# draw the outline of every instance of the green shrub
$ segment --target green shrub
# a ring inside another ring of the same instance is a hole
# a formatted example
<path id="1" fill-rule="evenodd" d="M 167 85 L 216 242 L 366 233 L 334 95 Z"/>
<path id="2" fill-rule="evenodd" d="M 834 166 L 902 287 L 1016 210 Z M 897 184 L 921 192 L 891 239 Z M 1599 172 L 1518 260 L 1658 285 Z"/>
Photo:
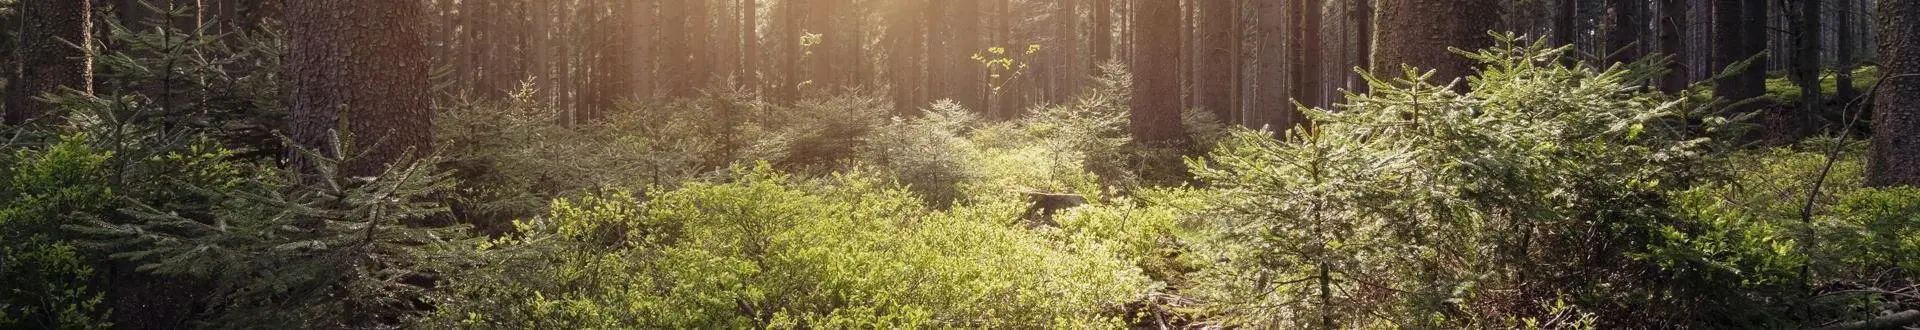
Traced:
<path id="1" fill-rule="evenodd" d="M 1276 141 L 1268 132 L 1240 132 L 1191 166 L 1204 183 L 1222 190 L 1216 225 L 1232 246 L 1210 249 L 1224 251 L 1226 264 L 1208 268 L 1208 295 L 1216 297 L 1227 322 L 1299 327 L 1327 323 L 1358 327 L 1488 327 L 1506 319 L 1549 319 L 1538 303 L 1565 297 L 1572 311 L 1594 313 L 1602 327 L 1689 323 L 1693 305 L 1671 303 L 1671 289 L 1696 284 L 1666 282 L 1657 262 L 1635 259 L 1655 231 L 1678 222 L 1666 195 L 1704 177 L 1714 144 L 1691 134 L 1719 130 L 1704 103 L 1651 92 L 1639 84 L 1657 73 L 1658 60 L 1604 69 L 1560 66 L 1566 48 L 1552 49 L 1502 34 L 1497 47 L 1465 54 L 1483 65 L 1468 81 L 1471 93 L 1431 83 L 1423 73 L 1409 70 L 1391 78 L 1367 75 L 1372 93 L 1352 96 L 1339 110 L 1305 109 L 1316 125 Z"/>
<path id="2" fill-rule="evenodd" d="M 931 211 L 914 195 L 855 173 L 814 180 L 799 180 L 763 167 L 739 171 L 724 183 L 696 183 L 643 198 L 617 191 L 572 201 L 557 201 L 551 215 L 522 223 L 522 232 L 488 247 L 496 257 L 455 285 L 461 297 L 445 305 L 435 323 L 443 326 L 671 328 L 706 327 L 965 327 L 1116 326 L 1118 305 L 1144 294 L 1149 285 L 1136 269 L 1116 258 L 1110 246 L 1080 237 L 1049 239 L 1016 226 L 1020 205 L 969 205 L 946 211 Z"/>
<path id="3" fill-rule="evenodd" d="M 104 328 L 104 308 L 93 256 L 78 249 L 68 241 L 70 236 L 60 230 L 60 226 L 84 214 L 104 211 L 112 206 L 115 195 L 105 184 L 105 168 L 112 154 L 91 148 L 85 135 L 69 135 L 44 148 L 23 148 L 6 155 L 0 155 L 0 180 L 0 213 L 0 327 L 41 328 Z"/>

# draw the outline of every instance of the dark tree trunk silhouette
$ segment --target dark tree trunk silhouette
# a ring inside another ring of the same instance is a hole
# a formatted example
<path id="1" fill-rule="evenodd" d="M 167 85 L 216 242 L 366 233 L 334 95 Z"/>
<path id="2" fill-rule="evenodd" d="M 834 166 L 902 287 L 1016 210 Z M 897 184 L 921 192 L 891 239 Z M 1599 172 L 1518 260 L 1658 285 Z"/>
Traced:
<path id="1" fill-rule="evenodd" d="M 1435 83 L 1442 83 L 1469 75 L 1473 70 L 1473 62 L 1449 51 L 1449 47 L 1470 50 L 1492 46 L 1492 39 L 1487 33 L 1496 26 L 1500 7 L 1496 0 L 1375 0 L 1376 9 L 1375 34 L 1372 69 L 1384 75 L 1394 77 L 1403 65 L 1410 65 L 1425 70 L 1436 70 Z"/>
<path id="2" fill-rule="evenodd" d="M 1221 121 L 1232 122 L 1236 120 L 1232 97 L 1234 72 L 1232 65 L 1238 54 L 1233 53 L 1234 45 L 1240 41 L 1233 28 L 1239 24 L 1237 17 L 1232 17 L 1237 1 L 1208 1 L 1202 0 L 1197 3 L 1200 14 L 1196 45 L 1198 49 L 1192 61 L 1197 65 L 1193 79 L 1195 84 L 1194 97 L 1198 108 L 1210 111 Z"/>
<path id="3" fill-rule="evenodd" d="M 1112 0 L 1092 0 L 1091 14 L 1092 18 L 1092 27 L 1089 33 L 1091 42 L 1090 48 L 1092 64 L 1097 66 L 1113 58 L 1112 53 L 1113 42 L 1112 37 Z"/>
<path id="4" fill-rule="evenodd" d="M 1322 23 L 1323 8 L 1321 0 L 1303 0 L 1293 2 L 1293 17 L 1296 26 L 1294 30 L 1291 44 L 1294 52 L 1293 87 L 1292 95 L 1295 101 L 1309 107 L 1320 107 L 1325 105 L 1323 100 L 1326 87 L 1323 62 Z"/>
<path id="5" fill-rule="evenodd" d="M 1783 9 L 1790 11 L 1789 20 L 1792 24 L 1793 47 L 1794 53 L 1790 70 L 1792 79 L 1801 90 L 1800 106 L 1788 118 L 1789 123 L 1779 131 L 1786 134 L 1784 141 L 1796 141 L 1801 138 L 1815 134 L 1821 128 L 1819 114 L 1824 108 L 1824 98 L 1822 94 L 1820 79 L 1823 67 L 1821 63 L 1821 26 L 1822 6 L 1820 0 L 1796 0 L 1789 2 L 1797 6 Z"/>
<path id="6" fill-rule="evenodd" d="M 1688 5 L 1686 0 L 1661 0 L 1661 19 L 1656 22 L 1659 28 L 1660 48 L 1663 53 L 1670 56 L 1670 62 L 1667 67 L 1669 71 L 1658 80 L 1659 89 L 1668 93 L 1677 93 L 1684 89 L 1689 83 L 1686 61 L 1690 52 L 1685 42 L 1685 37 L 1690 26 L 1688 20 Z"/>
<path id="7" fill-rule="evenodd" d="M 30 0 L 17 3 L 15 16 L 18 21 L 18 38 L 14 50 L 13 75 L 7 87 L 4 122 L 13 126 L 28 123 L 52 112 L 49 106 L 38 100 L 40 96 L 67 88 L 91 93 L 92 89 L 92 59 L 89 53 L 81 48 L 91 46 L 92 12 L 91 1 L 71 0 Z"/>
<path id="8" fill-rule="evenodd" d="M 1715 2 L 1713 19 L 1715 47 L 1714 67 L 1723 69 L 1759 55 L 1765 50 L 1765 0 L 1719 0 Z M 1760 58 L 1742 70 L 1717 82 L 1715 86 L 1715 96 L 1730 102 L 1743 102 L 1764 95 L 1764 80 L 1765 58 Z M 1756 108 L 1752 103 L 1744 103 L 1728 110 L 1738 113 L 1749 112 Z"/>
<path id="9" fill-rule="evenodd" d="M 1133 13 L 1129 24 L 1136 34 L 1132 44 L 1142 46 L 1135 49 L 1132 64 L 1133 72 L 1132 83 L 1131 128 L 1135 140 L 1145 144 L 1184 147 L 1185 134 L 1180 118 L 1180 98 L 1177 77 L 1179 73 L 1178 48 L 1181 25 L 1181 9 L 1177 1 L 1163 0 L 1134 0 L 1132 4 Z"/>
<path id="10" fill-rule="evenodd" d="M 1647 23 L 1647 0 L 1607 0 L 1607 6 L 1612 13 L 1610 23 L 1605 33 L 1607 61 L 1612 63 L 1629 62 L 1636 60 L 1646 55 L 1646 46 L 1641 43 L 1641 38 L 1646 35 Z"/>
<path id="11" fill-rule="evenodd" d="M 1920 97 L 1914 97 L 1920 94 L 1920 1 L 1881 0 L 1877 17 L 1879 40 L 1879 57 L 1886 80 L 1876 93 L 1875 114 L 1873 118 L 1874 135 L 1868 157 L 1867 182 L 1869 186 L 1882 187 L 1897 186 L 1920 187 Z"/>
<path id="12" fill-rule="evenodd" d="M 1834 2 L 1835 6 L 1836 53 L 1836 102 L 1843 107 L 1850 106 L 1858 94 L 1854 87 L 1853 73 L 1856 67 L 1855 45 L 1858 37 L 1855 30 L 1856 20 L 1854 0 L 1839 0 Z M 1851 111 L 1850 107 L 1842 110 Z M 1844 115 L 1851 112 L 1843 112 Z"/>
<path id="13" fill-rule="evenodd" d="M 433 146 L 430 131 L 432 119 L 428 101 L 428 61 L 419 24 L 424 21 L 420 2 L 377 0 L 303 0 L 286 2 L 288 49 L 286 67 L 289 79 L 290 134 L 296 143 L 328 154 L 353 156 L 342 173 L 352 176 L 375 176 L 408 152 L 417 157 L 432 154 Z M 341 134 L 347 150 L 334 150 L 328 141 L 330 132 L 340 127 L 346 128 Z"/>

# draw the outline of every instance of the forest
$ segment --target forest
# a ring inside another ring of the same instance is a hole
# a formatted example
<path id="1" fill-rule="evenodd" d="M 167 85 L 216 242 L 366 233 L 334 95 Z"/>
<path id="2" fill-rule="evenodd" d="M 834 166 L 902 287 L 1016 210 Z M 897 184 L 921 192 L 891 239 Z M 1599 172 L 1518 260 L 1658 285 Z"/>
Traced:
<path id="1" fill-rule="evenodd" d="M 0 0 L 0 114 L 0 329 L 878 329 L 883 328 L 1104 329 L 1920 329 L 1920 0 Z"/>

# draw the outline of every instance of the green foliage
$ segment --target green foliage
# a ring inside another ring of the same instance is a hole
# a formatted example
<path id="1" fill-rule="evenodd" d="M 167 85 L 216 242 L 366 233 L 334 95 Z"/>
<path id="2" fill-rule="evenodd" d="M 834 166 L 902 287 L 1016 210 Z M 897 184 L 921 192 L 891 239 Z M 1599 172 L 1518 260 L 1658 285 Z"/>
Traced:
<path id="1" fill-rule="evenodd" d="M 1201 180 L 1222 190 L 1224 202 L 1217 207 L 1220 234 L 1239 245 L 1218 248 L 1233 264 L 1209 270 L 1220 286 L 1213 289 L 1234 322 L 1303 326 L 1328 322 L 1351 326 L 1420 327 L 1486 327 L 1491 320 L 1537 316 L 1535 303 L 1566 295 L 1575 310 L 1599 313 L 1603 325 L 1680 323 L 1689 309 L 1654 309 L 1652 304 L 1680 284 L 1658 282 L 1660 268 L 1631 256 L 1642 249 L 1650 232 L 1675 221 L 1665 194 L 1700 178 L 1713 145 L 1711 140 L 1692 138 L 1688 118 L 1714 124 L 1704 104 L 1645 91 L 1638 83 L 1657 73 L 1658 61 L 1647 61 L 1604 69 L 1559 66 L 1565 48 L 1554 49 L 1502 35 L 1500 46 L 1465 54 L 1484 65 L 1469 81 L 1473 92 L 1463 94 L 1430 83 L 1422 73 L 1410 70 L 1390 80 L 1370 75 L 1371 95 L 1353 95 L 1340 111 L 1304 109 L 1317 125 L 1278 141 L 1265 132 L 1240 132 L 1192 167 Z M 1620 277 L 1648 280 L 1619 282 Z"/>
<path id="2" fill-rule="evenodd" d="M 855 173 L 802 181 L 763 167 L 738 170 L 724 183 L 689 183 L 681 189 L 640 198 L 618 191 L 556 203 L 550 216 L 522 223 L 522 232 L 490 246 L 491 261 L 455 285 L 464 298 L 446 305 L 433 325 L 450 326 L 596 328 L 781 327 L 1114 327 L 1117 305 L 1145 293 L 1148 284 L 1138 271 L 1115 258 L 1111 247 L 1079 234 L 1047 239 L 1014 225 L 1018 205 L 988 204 L 935 212 L 907 192 Z"/>
<path id="3" fill-rule="evenodd" d="M 132 201 L 122 217 L 104 217 L 66 227 L 92 237 L 87 244 L 114 252 L 110 256 L 139 264 L 137 270 L 158 275 L 200 279 L 214 283 L 205 326 L 247 328 L 275 325 L 300 328 L 361 327 L 392 324 L 421 309 L 438 272 L 451 268 L 450 261 L 472 243 L 464 241 L 464 228 L 431 226 L 446 209 L 430 197 L 444 193 L 451 187 L 447 174 L 435 171 L 428 161 L 404 162 L 370 178 L 347 178 L 333 172 L 342 161 L 303 149 L 318 173 L 307 175 L 256 168 L 247 175 L 228 173 L 241 181 L 221 188 L 174 181 L 208 202 L 202 209 Z"/>
<path id="4" fill-rule="evenodd" d="M 99 304 L 103 297 L 98 289 L 93 259 L 72 245 L 57 227 L 77 215 L 102 211 L 115 196 L 110 188 L 100 184 L 110 154 L 91 148 L 85 135 L 70 135 L 44 148 L 24 148 L 7 155 L 0 156 L 0 200 L 8 201 L 0 206 L 0 327 L 45 328 L 103 328 L 108 325 L 102 321 L 105 310 Z"/>

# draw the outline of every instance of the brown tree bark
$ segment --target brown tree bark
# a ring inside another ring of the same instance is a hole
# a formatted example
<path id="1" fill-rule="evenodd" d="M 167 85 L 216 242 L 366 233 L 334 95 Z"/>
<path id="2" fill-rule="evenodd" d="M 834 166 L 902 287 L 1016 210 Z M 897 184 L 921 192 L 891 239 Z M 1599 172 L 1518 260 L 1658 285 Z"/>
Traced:
<path id="1" fill-rule="evenodd" d="M 1668 72 L 1659 79 L 1658 86 L 1661 91 L 1669 93 L 1677 93 L 1681 91 L 1690 83 L 1686 62 L 1688 55 L 1687 46 L 1684 42 L 1689 27 L 1688 16 L 1688 5 L 1686 0 L 1660 0 L 1662 17 L 1657 23 L 1660 30 L 1659 34 L 1662 52 L 1670 56 L 1670 62 L 1667 67 Z"/>
<path id="2" fill-rule="evenodd" d="M 1113 42 L 1112 31 L 1113 27 L 1112 20 L 1112 0 L 1092 0 L 1091 14 L 1093 19 L 1090 34 L 1091 43 L 1090 48 L 1092 65 L 1096 67 L 1113 58 L 1112 53 Z"/>
<path id="3" fill-rule="evenodd" d="M 740 82 L 747 90 L 756 92 L 760 90 L 760 78 L 757 58 L 764 55 L 759 53 L 758 22 L 758 0 L 740 0 L 740 4 L 738 20 L 740 28 L 739 42 L 743 50 L 738 56 L 740 63 Z"/>
<path id="4" fill-rule="evenodd" d="M 289 76 L 290 135 L 297 144 L 329 154 L 352 156 L 341 173 L 352 176 L 369 176 L 377 174 L 409 152 L 416 157 L 432 154 L 433 146 L 430 131 L 432 120 L 428 97 L 428 62 L 419 24 L 424 21 L 421 3 L 415 1 L 363 0 L 303 0 L 287 2 L 287 34 L 289 47 L 285 66 Z M 334 150 L 328 141 L 332 131 L 340 127 L 346 128 L 341 134 L 347 150 Z"/>
<path id="5" fill-rule="evenodd" d="M 1492 39 L 1487 33 L 1496 26 L 1500 7 L 1496 0 L 1377 0 L 1376 7 L 1372 69 L 1379 74 L 1393 76 L 1401 70 L 1401 64 L 1437 72 L 1434 83 L 1443 83 L 1472 74 L 1474 62 L 1447 50 L 1453 48 L 1472 50 L 1492 46 Z M 1463 89 L 1467 87 L 1463 84 L 1455 87 Z"/>
<path id="6" fill-rule="evenodd" d="M 1901 186 L 1920 187 L 1920 97 L 1914 97 L 1920 94 L 1920 1 L 1895 1 L 1881 0 L 1878 13 L 1879 57 L 1885 79 L 1876 94 L 1875 113 L 1873 120 L 1874 135 L 1868 156 L 1867 182 L 1869 186 L 1880 187 Z"/>
<path id="7" fill-rule="evenodd" d="M 1254 89 L 1250 98 L 1252 112 L 1248 111 L 1246 122 L 1249 126 L 1266 127 L 1276 132 L 1283 132 L 1306 123 L 1306 118 L 1287 100 L 1291 90 L 1289 71 L 1291 56 L 1287 46 L 1289 13 L 1285 5 L 1277 1 L 1257 1 L 1254 6 L 1258 18 L 1257 29 L 1254 33 L 1257 37 Z"/>
<path id="8" fill-rule="evenodd" d="M 1612 11 L 1611 22 L 1604 34 L 1606 45 L 1607 62 L 1614 63 L 1632 62 L 1646 55 L 1646 46 L 1641 43 L 1641 38 L 1647 34 L 1647 0 L 1607 0 L 1606 6 Z"/>
<path id="9" fill-rule="evenodd" d="M 1326 89 L 1326 82 L 1323 78 L 1324 70 L 1323 44 L 1321 34 L 1323 28 L 1322 21 L 1323 9 L 1321 0 L 1302 0 L 1294 2 L 1293 15 L 1296 26 L 1293 32 L 1292 42 L 1294 54 L 1293 87 L 1292 95 L 1295 100 L 1308 107 L 1321 107 L 1325 105 L 1323 100 Z"/>
<path id="10" fill-rule="evenodd" d="M 1197 65 L 1193 79 L 1195 83 L 1194 97 L 1196 107 L 1210 111 L 1221 121 L 1230 123 L 1237 121 L 1232 99 L 1235 73 L 1232 66 L 1237 54 L 1233 53 L 1235 43 L 1239 42 L 1238 36 L 1234 34 L 1234 26 L 1239 25 L 1238 17 L 1231 16 L 1239 1 L 1225 0 L 1200 0 L 1198 3 L 1200 15 L 1196 44 L 1199 48 L 1193 60 Z"/>
<path id="11" fill-rule="evenodd" d="M 907 115 L 915 113 L 923 100 L 921 96 L 924 90 L 922 74 L 927 67 L 923 60 L 925 53 L 924 26 L 918 23 L 929 4 L 927 1 L 903 1 L 897 6 L 891 8 L 895 11 L 887 13 L 888 22 L 885 33 L 886 43 L 889 49 L 888 60 L 888 72 L 896 114 Z"/>
<path id="12" fill-rule="evenodd" d="M 1177 1 L 1161 0 L 1134 0 L 1131 6 L 1134 10 L 1130 24 L 1136 33 L 1133 44 L 1141 47 L 1134 50 L 1132 65 L 1132 82 L 1131 129 L 1135 141 L 1145 144 L 1184 147 L 1186 136 L 1181 122 L 1178 77 L 1180 64 L 1174 60 L 1179 54 L 1178 44 L 1181 25 L 1181 9 Z"/>
<path id="13" fill-rule="evenodd" d="M 1836 101 L 1843 107 L 1850 106 L 1859 93 L 1854 87 L 1853 72 L 1856 67 L 1856 56 L 1854 47 L 1859 37 L 1855 31 L 1855 0 L 1840 0 L 1835 2 L 1836 55 Z M 1852 111 L 1848 107 L 1842 110 Z"/>
<path id="14" fill-rule="evenodd" d="M 1554 0 L 1553 4 L 1554 8 L 1554 22 L 1551 42 L 1555 45 L 1568 45 L 1576 43 L 1575 33 L 1578 29 L 1575 24 L 1575 20 L 1577 16 L 1578 0 Z"/>
<path id="15" fill-rule="evenodd" d="M 1765 0 L 1717 0 L 1714 6 L 1713 24 L 1716 45 L 1714 51 L 1715 56 L 1714 67 L 1723 69 L 1761 54 L 1765 49 Z M 1762 96 L 1765 91 L 1765 58 L 1760 58 L 1741 71 L 1716 82 L 1715 94 L 1718 98 L 1731 102 L 1741 102 Z M 1728 110 L 1738 113 L 1749 112 L 1756 108 L 1750 102 Z"/>
<path id="16" fill-rule="evenodd" d="M 40 96 L 67 88 L 92 93 L 92 56 L 81 47 L 90 47 L 92 40 L 90 32 L 92 28 L 91 1 L 75 0 L 28 0 L 16 4 L 19 36 L 14 49 L 14 66 L 6 95 L 4 124 L 21 125 L 36 121 L 51 112 L 51 107 L 36 99 Z"/>
<path id="17" fill-rule="evenodd" d="M 1793 0 L 1794 8 L 1784 8 L 1790 11 L 1789 20 L 1792 24 L 1794 57 L 1790 70 L 1792 79 L 1802 91 L 1799 108 L 1788 117 L 1791 124 L 1781 128 L 1780 132 L 1788 134 L 1784 140 L 1795 141 L 1818 133 L 1821 127 L 1819 113 L 1823 111 L 1825 106 L 1820 83 L 1823 67 L 1821 63 L 1821 26 L 1822 6 L 1820 0 Z"/>

